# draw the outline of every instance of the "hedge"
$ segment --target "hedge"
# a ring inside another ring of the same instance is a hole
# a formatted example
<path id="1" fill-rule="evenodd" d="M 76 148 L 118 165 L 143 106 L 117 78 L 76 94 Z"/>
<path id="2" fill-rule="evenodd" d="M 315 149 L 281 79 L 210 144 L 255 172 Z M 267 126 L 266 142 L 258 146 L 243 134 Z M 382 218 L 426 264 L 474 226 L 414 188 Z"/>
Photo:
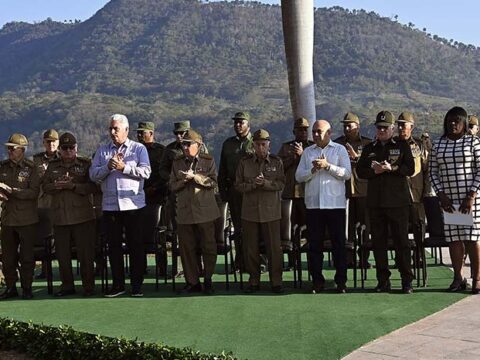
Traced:
<path id="1" fill-rule="evenodd" d="M 27 354 L 38 360 L 68 360 L 159 360 L 182 359 L 191 360 L 233 360 L 237 359 L 230 353 L 224 353 L 220 355 L 206 354 L 187 348 L 182 349 L 158 344 L 152 344 L 121 338 L 113 338 L 76 331 L 68 326 L 52 327 L 16 321 L 8 319 L 0 319 L 0 350 L 13 350 Z"/>

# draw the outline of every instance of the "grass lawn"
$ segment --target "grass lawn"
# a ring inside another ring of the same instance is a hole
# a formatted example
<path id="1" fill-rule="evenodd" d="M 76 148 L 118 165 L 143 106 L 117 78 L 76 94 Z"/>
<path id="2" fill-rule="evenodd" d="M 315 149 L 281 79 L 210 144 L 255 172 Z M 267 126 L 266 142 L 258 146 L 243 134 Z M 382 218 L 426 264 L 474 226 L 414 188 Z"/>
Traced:
<path id="1" fill-rule="evenodd" d="M 416 289 L 413 295 L 399 294 L 400 282 L 398 272 L 392 269 L 392 284 L 395 289 L 391 294 L 377 294 L 370 291 L 376 284 L 374 269 L 369 271 L 366 291 L 350 289 L 348 294 L 337 294 L 332 290 L 321 294 L 313 295 L 307 292 L 310 286 L 306 281 L 302 289 L 294 289 L 291 273 L 285 275 L 286 291 L 284 295 L 272 295 L 267 281 L 263 285 L 264 291 L 253 295 L 244 295 L 235 284 L 229 292 L 224 290 L 224 275 L 216 276 L 216 294 L 212 296 L 176 296 L 169 285 L 162 285 L 160 290 L 156 293 L 153 279 L 147 278 L 144 298 L 131 298 L 127 296 L 114 299 L 107 299 L 100 296 L 84 299 L 80 295 L 66 299 L 54 299 L 48 295 L 43 282 L 35 282 L 33 301 L 11 300 L 0 302 L 0 316 L 50 325 L 69 324 L 77 330 L 111 336 L 122 336 L 148 342 L 157 342 L 179 347 L 191 347 L 202 352 L 232 351 L 240 359 L 338 359 L 364 344 L 395 329 L 418 320 L 443 308 L 463 298 L 466 294 L 453 294 L 442 291 L 451 283 L 452 273 L 447 267 L 429 264 L 429 287 Z M 333 279 L 333 270 L 324 272 L 327 279 Z M 183 287 L 183 279 L 178 279 L 178 288 Z"/>

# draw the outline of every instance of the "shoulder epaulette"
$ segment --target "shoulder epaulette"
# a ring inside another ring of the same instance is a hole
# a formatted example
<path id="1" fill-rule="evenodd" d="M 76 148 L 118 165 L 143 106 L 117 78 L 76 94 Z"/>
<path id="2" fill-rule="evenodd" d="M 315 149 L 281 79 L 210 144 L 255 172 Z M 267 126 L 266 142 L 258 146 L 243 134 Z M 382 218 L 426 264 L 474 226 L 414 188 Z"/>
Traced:
<path id="1" fill-rule="evenodd" d="M 207 159 L 211 159 L 213 158 L 210 154 L 204 153 L 200 153 L 199 156 L 201 158 Z"/>
<path id="2" fill-rule="evenodd" d="M 23 160 L 26 165 L 30 167 L 34 167 L 34 162 L 32 160 L 25 158 L 23 159 L 25 160 Z"/>
<path id="3" fill-rule="evenodd" d="M 5 165 L 9 163 L 9 159 L 4 160 L 0 161 L 0 165 Z"/>
<path id="4" fill-rule="evenodd" d="M 185 158 L 185 156 L 182 152 L 181 154 L 176 154 L 176 157 L 175 155 L 174 160 L 176 160 L 180 159 Z"/>
<path id="5" fill-rule="evenodd" d="M 277 160 L 281 160 L 282 159 L 278 156 L 274 154 L 269 154 L 269 158 Z"/>
<path id="6" fill-rule="evenodd" d="M 252 153 L 247 153 L 240 159 L 244 160 L 242 159 L 248 159 L 253 158 L 254 154 Z"/>
<path id="7" fill-rule="evenodd" d="M 40 152 L 35 154 L 34 153 L 33 158 L 39 157 L 43 157 L 45 153 L 44 152 Z"/>
<path id="8" fill-rule="evenodd" d="M 61 161 L 61 158 L 55 158 L 51 160 L 50 159 L 49 164 L 56 163 Z"/>
<path id="9" fill-rule="evenodd" d="M 77 159 L 80 161 L 84 162 L 91 163 L 91 159 L 87 157 L 83 156 L 77 156 Z"/>
<path id="10" fill-rule="evenodd" d="M 153 143 L 153 148 L 165 148 L 165 146 L 159 143 L 155 143 L 157 142 Z"/>

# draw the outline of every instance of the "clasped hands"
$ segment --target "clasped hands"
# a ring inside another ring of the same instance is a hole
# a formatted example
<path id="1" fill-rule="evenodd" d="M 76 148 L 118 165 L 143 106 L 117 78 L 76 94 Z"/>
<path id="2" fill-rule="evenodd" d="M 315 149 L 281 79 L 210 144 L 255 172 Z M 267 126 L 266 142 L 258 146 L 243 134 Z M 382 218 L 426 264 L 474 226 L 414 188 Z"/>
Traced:
<path id="1" fill-rule="evenodd" d="M 325 157 L 325 156 L 322 155 L 321 157 L 313 160 L 312 163 L 313 167 L 311 171 L 313 173 L 319 170 L 324 169 L 328 169 L 328 168 L 330 165 Z"/>
<path id="2" fill-rule="evenodd" d="M 184 176 L 183 180 L 185 181 L 183 182 L 187 182 L 193 179 L 195 175 L 194 171 L 191 169 L 187 170 L 189 171 L 183 171 L 181 170 L 178 172 Z"/>
<path id="3" fill-rule="evenodd" d="M 124 157 L 123 153 L 118 152 L 109 160 L 108 165 L 107 165 L 110 170 L 114 170 L 123 171 L 125 167 L 125 165 L 124 160 L 123 162 Z"/>
<path id="4" fill-rule="evenodd" d="M 56 180 L 54 182 L 55 189 L 62 190 L 66 189 L 69 190 L 73 189 L 75 186 L 74 182 L 73 184 L 73 179 L 70 175 L 69 177 L 68 173 Z"/>
<path id="5" fill-rule="evenodd" d="M 371 168 L 374 170 L 375 174 L 380 174 L 384 172 L 391 171 L 392 171 L 392 168 L 390 163 L 389 163 L 385 160 L 381 162 L 378 162 L 374 160 L 371 164 Z"/>

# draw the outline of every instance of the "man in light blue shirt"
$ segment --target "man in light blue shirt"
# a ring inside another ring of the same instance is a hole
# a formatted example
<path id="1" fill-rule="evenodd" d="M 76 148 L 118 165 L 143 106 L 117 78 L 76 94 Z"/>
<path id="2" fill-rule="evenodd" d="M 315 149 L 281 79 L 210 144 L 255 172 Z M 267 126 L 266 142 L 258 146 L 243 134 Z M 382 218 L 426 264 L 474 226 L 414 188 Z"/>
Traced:
<path id="1" fill-rule="evenodd" d="M 325 233 L 327 229 L 333 245 L 333 258 L 336 269 L 335 280 L 338 293 L 346 293 L 347 270 L 346 255 L 346 208 L 345 181 L 351 178 L 351 166 L 348 154 L 344 146 L 331 141 L 331 126 L 326 120 L 317 120 L 313 125 L 312 133 L 315 144 L 305 149 L 302 155 L 295 175 L 297 182 L 305 182 L 305 203 L 307 210 L 307 222 L 309 250 L 309 267 L 312 273 L 313 285 L 312 293 L 318 293 L 324 289 L 325 279 L 322 274 L 323 266 L 323 243 L 325 239 Z"/>
<path id="2" fill-rule="evenodd" d="M 128 139 L 129 124 L 126 116 L 119 114 L 110 116 L 110 124 L 109 131 L 112 142 L 99 147 L 96 152 L 89 173 L 91 180 L 101 184 L 103 195 L 102 209 L 107 235 L 107 241 L 110 251 L 109 255 L 113 280 L 113 287 L 105 293 L 107 297 L 115 297 L 125 293 L 125 277 L 122 246 L 123 228 L 125 228 L 125 236 L 130 257 L 132 297 L 143 297 L 142 288 L 145 265 L 144 246 L 141 234 L 141 224 L 142 210 L 145 206 L 144 180 L 149 178 L 151 171 L 148 153 L 144 145 Z"/>

